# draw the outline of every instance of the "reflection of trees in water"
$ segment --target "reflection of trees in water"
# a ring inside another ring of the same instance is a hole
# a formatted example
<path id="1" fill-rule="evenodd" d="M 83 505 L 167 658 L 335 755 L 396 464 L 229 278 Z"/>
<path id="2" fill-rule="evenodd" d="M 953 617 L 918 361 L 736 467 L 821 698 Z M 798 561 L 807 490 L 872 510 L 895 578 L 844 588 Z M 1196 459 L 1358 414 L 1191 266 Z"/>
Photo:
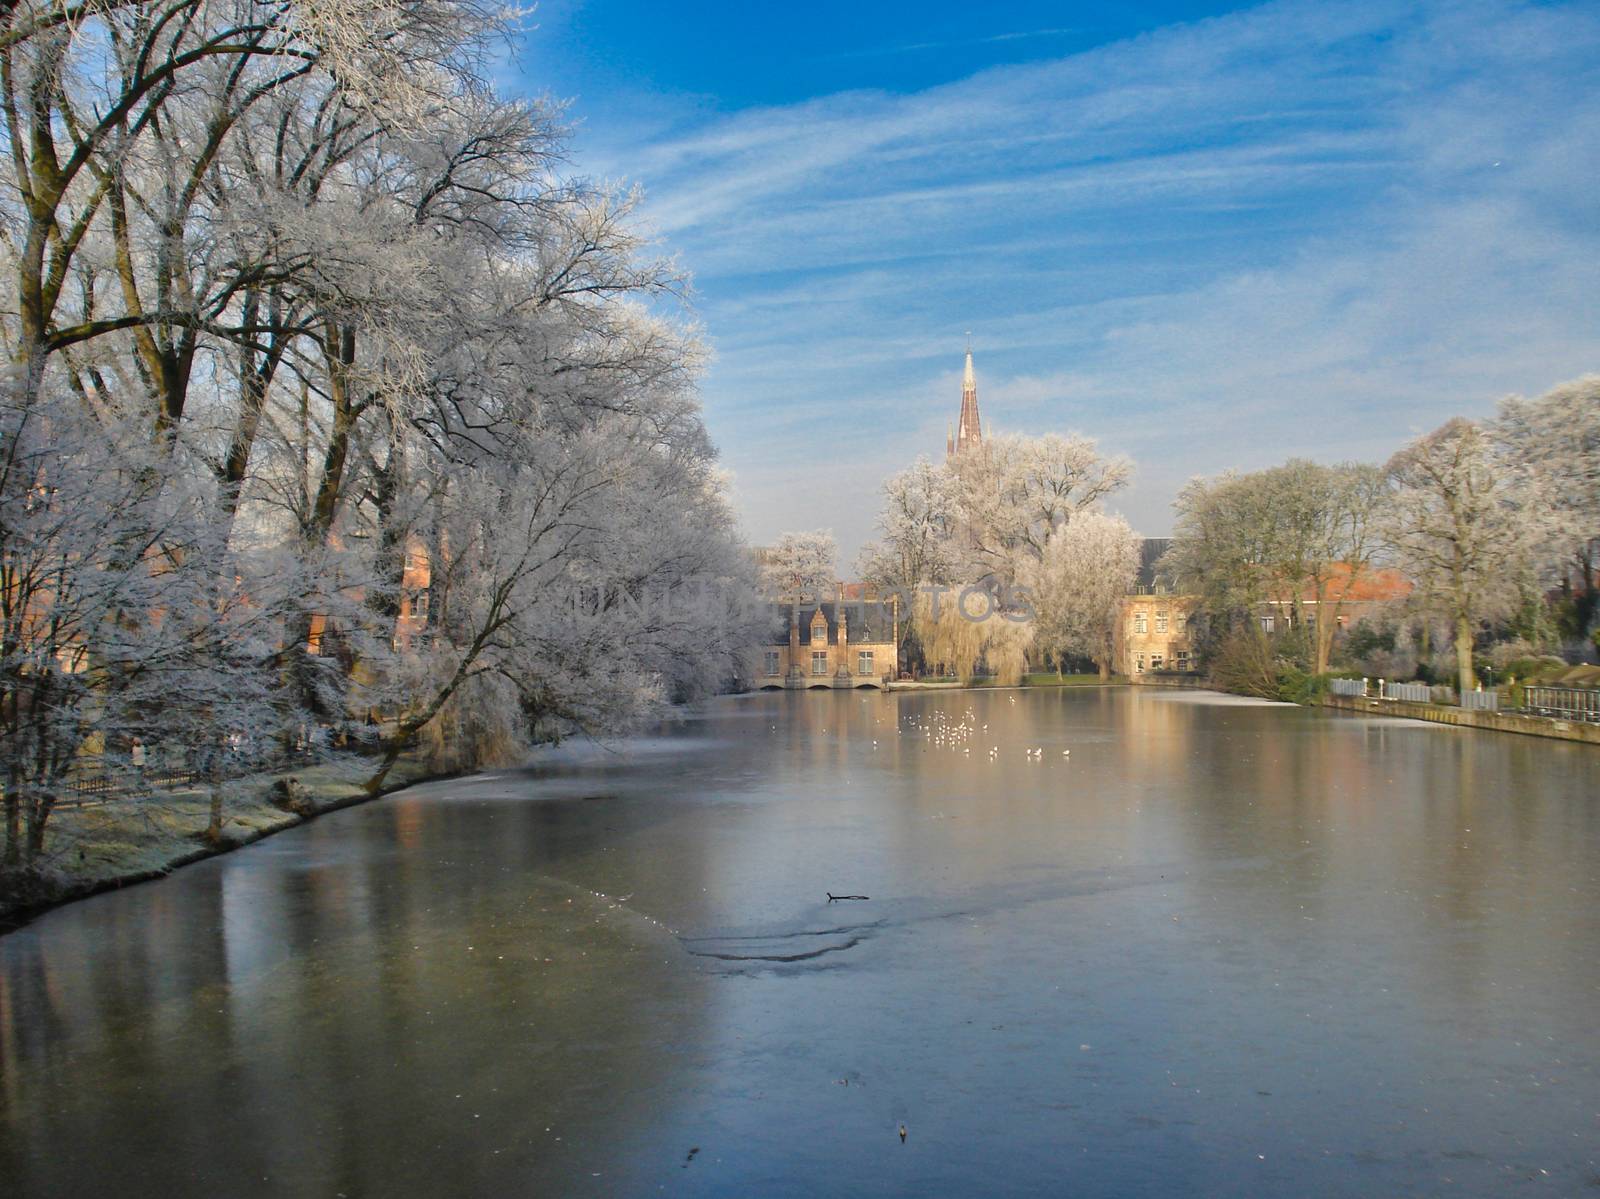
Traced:
<path id="1" fill-rule="evenodd" d="M 1118 1075 L 1091 1075 L 1109 1139 L 1129 1111 L 1229 1125 L 1216 1086 L 1262 1086 L 1293 1119 L 1324 1120 L 1341 1071 L 1418 1064 L 1370 1114 L 1334 1114 L 1335 1132 L 1384 1139 L 1378 1122 L 1479 1078 L 1462 1045 L 1488 1021 L 1524 1020 L 1540 1045 L 1591 1036 L 1593 875 L 1600 759 L 1578 747 L 1120 688 L 1038 692 L 774 694 L 714 707 L 710 717 L 579 761 L 555 755 L 532 774 L 450 784 L 337 815 L 157 884 L 61 910 L 0 944 L 0 1175 L 25 1194 L 93 1194 L 108 1175 L 123 1193 L 554 1193 L 601 1170 L 595 1188 L 624 1195 L 653 1189 L 707 1129 L 739 1135 L 749 1171 L 824 1153 L 869 1171 L 902 1097 L 886 1080 L 962 1080 L 938 1088 L 983 1164 L 1026 1125 L 1026 1106 L 1095 1063 L 1077 1044 L 1119 1044 Z M 863 1124 L 801 1145 L 750 1105 L 754 1094 L 827 1128 L 847 1101 Z M 1203 1109 L 1180 1102 L 1167 1074 L 1176 1063 L 1206 1089 Z M 984 736 L 931 745 L 925 731 L 966 721 Z M 827 887 L 875 896 L 845 913 L 822 902 Z M 1513 1127 L 1518 1136 L 1556 1128 L 1549 1105 Z M 1445 1133 L 1407 1133 L 1405 1145 L 1445 1143 Z M 654 920 L 697 942 L 700 959 Z"/>
<path id="2" fill-rule="evenodd" d="M 1146 702 L 1137 711 L 1146 728 L 1129 736 L 1123 752 L 1129 775 L 1183 798 L 1171 805 L 1187 843 L 1175 850 L 1195 864 L 1245 862 L 1247 870 L 1216 870 L 1194 894 L 1222 904 L 1207 925 L 1252 942 L 1262 962 L 1313 953 L 1385 973 L 1385 984 L 1404 984 L 1416 1003 L 1469 1009 L 1492 979 L 1535 973 L 1553 985 L 1565 981 L 1575 996 L 1592 983 L 1591 971 L 1558 948 L 1580 930 L 1582 911 L 1549 901 L 1552 893 L 1580 891 L 1586 881 L 1568 846 L 1592 841 L 1595 833 L 1587 792 L 1595 786 L 1598 764 L 1531 738 L 1480 734 L 1281 708 L 1222 707 L 1204 715 L 1184 703 Z M 1180 758 L 1163 759 L 1158 746 L 1184 721 L 1195 721 Z M 1555 918 L 1532 938 L 1525 918 L 1530 895 Z M 1367 940 L 1351 943 L 1351 928 L 1368 928 Z"/>
<path id="3" fill-rule="evenodd" d="M 491 814 L 463 806 L 423 806 L 403 800 L 305 830 L 292 861 L 283 837 L 242 869 L 218 863 L 151 887 L 59 912 L 0 945 L 0 1046 L 4 1046 L 5 1116 L 0 1128 L 0 1171 L 25 1194 L 92 1194 L 114 1176 L 120 1194 L 445 1193 L 554 1193 L 562 1181 L 628 1156 L 626 1141 L 681 1063 L 667 1039 L 695 1040 L 706 1006 L 699 974 L 683 968 L 670 934 L 622 906 L 554 878 L 538 832 L 547 815 L 537 804 L 497 804 Z"/>

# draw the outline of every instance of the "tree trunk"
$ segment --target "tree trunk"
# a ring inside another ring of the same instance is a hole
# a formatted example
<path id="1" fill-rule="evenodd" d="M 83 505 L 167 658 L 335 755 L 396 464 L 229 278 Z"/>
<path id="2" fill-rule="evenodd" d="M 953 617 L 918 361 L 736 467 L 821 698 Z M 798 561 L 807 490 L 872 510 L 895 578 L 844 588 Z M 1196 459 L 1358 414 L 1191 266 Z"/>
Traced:
<path id="1" fill-rule="evenodd" d="M 1590 541 L 1586 539 L 1577 552 L 1577 561 L 1581 584 L 1573 598 L 1578 635 L 1582 637 L 1588 634 L 1595 616 L 1600 597 L 1595 588 L 1595 564 Z"/>
<path id="2" fill-rule="evenodd" d="M 31 801 L 27 806 L 27 833 L 26 856 L 29 866 L 35 865 L 43 853 L 45 831 L 48 820 L 56 802 L 56 797 L 52 791 L 38 791 L 31 797 Z"/>
<path id="3" fill-rule="evenodd" d="M 308 545 L 325 546 L 343 494 L 344 475 L 353 434 L 360 412 L 349 388 L 351 369 L 355 360 L 355 336 L 352 328 L 330 326 L 323 343 L 333 410 L 333 422 L 324 455 L 321 477 L 304 532 L 304 538 Z"/>
<path id="4" fill-rule="evenodd" d="M 1459 615 L 1456 622 L 1456 651 L 1458 670 L 1459 691 L 1464 694 L 1474 689 L 1475 683 L 1475 676 L 1473 668 L 1473 623 L 1464 615 Z"/>
<path id="5" fill-rule="evenodd" d="M 222 838 L 223 818 L 223 790 L 220 784 L 213 782 L 210 794 L 209 820 L 205 835 L 208 842 L 214 846 L 220 844 Z"/>
<path id="6" fill-rule="evenodd" d="M 1096 662 L 1099 674 L 1099 679 L 1102 683 L 1110 681 L 1112 674 L 1110 658 L 1103 658 Z"/>
<path id="7" fill-rule="evenodd" d="M 368 779 L 363 786 L 368 795 L 377 795 L 381 790 L 384 782 L 403 751 L 405 745 L 397 738 L 386 747 L 377 770 Z"/>
<path id="8" fill-rule="evenodd" d="M 380 467 L 374 466 L 374 506 L 378 533 L 374 567 L 377 585 L 368 590 L 368 607 L 384 620 L 391 636 L 398 633 L 398 620 L 402 612 L 402 597 L 407 556 L 408 528 L 403 528 L 396 518 L 404 462 L 401 432 L 392 419 L 389 430 L 390 444 L 386 462 Z"/>
<path id="9" fill-rule="evenodd" d="M 286 339 L 275 328 L 264 349 L 258 350 L 252 342 L 239 349 L 239 411 L 221 471 L 222 491 L 221 497 L 224 517 L 231 523 L 238 507 L 253 448 L 272 381 L 286 345 Z M 253 289 L 246 296 L 242 317 L 244 325 L 255 325 L 259 310 L 259 297 Z M 278 305 L 275 297 L 269 305 L 269 321 L 275 326 L 278 320 Z"/>
<path id="10" fill-rule="evenodd" d="M 20 862 L 22 846 L 22 808 L 20 795 L 16 784 L 15 771 L 7 781 L 4 796 L 5 827 L 4 865 L 8 868 L 13 868 Z"/>

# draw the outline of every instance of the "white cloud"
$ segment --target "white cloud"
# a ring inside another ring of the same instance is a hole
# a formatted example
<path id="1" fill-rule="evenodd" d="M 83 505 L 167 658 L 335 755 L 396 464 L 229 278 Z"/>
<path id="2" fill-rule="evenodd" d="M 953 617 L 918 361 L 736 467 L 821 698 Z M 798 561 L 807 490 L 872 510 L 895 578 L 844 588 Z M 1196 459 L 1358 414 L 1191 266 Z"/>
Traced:
<path id="1" fill-rule="evenodd" d="M 1484 413 L 1507 390 L 1533 392 L 1597 366 L 1600 293 L 1591 279 L 1600 248 L 1593 189 L 1600 153 L 1600 14 L 1583 6 L 1298 3 L 1267 6 L 1041 64 L 1001 68 L 910 96 L 857 92 L 691 121 L 647 144 L 612 143 L 601 157 L 647 184 L 650 218 L 696 274 L 704 319 L 719 356 L 706 384 L 707 416 L 733 470 L 752 537 L 830 522 L 849 550 L 869 534 L 880 477 L 920 453 L 937 454 L 956 404 L 962 332 L 974 329 L 985 415 L 998 428 L 1077 428 L 1140 460 L 1139 480 L 1123 506 L 1148 532 L 1166 531 L 1169 499 L 1187 475 L 1269 464 L 1290 455 L 1383 458 L 1406 437 L 1457 412 Z"/>

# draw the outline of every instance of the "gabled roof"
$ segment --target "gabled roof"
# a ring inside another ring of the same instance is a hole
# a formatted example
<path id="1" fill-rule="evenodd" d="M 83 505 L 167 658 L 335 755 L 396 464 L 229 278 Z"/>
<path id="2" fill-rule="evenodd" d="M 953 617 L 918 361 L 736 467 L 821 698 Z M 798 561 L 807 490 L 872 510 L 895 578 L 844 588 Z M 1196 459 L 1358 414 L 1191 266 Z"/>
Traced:
<path id="1" fill-rule="evenodd" d="M 840 608 L 843 609 L 848 638 L 851 643 L 866 642 L 886 643 L 893 640 L 895 633 L 895 615 L 892 603 L 885 601 L 847 601 L 842 605 L 835 602 L 802 604 L 799 611 L 799 639 L 801 645 L 809 645 L 816 614 L 820 611 L 827 626 L 827 639 L 829 643 L 837 644 Z M 791 606 L 786 603 L 773 603 L 768 645 L 786 645 L 788 641 Z"/>

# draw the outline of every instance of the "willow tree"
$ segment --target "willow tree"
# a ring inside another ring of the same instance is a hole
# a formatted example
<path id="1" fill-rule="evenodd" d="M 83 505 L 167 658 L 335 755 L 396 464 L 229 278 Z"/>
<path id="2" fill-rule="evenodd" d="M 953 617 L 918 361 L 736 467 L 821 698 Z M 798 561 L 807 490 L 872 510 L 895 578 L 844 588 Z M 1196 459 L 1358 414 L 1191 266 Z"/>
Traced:
<path id="1" fill-rule="evenodd" d="M 911 613 L 925 657 L 938 674 L 953 673 L 966 682 L 976 674 L 979 663 L 986 663 L 1001 684 L 1016 685 L 1024 675 L 1035 628 L 1022 611 L 1002 609 L 990 593 L 980 588 L 946 588 L 931 586 L 918 591 Z"/>

